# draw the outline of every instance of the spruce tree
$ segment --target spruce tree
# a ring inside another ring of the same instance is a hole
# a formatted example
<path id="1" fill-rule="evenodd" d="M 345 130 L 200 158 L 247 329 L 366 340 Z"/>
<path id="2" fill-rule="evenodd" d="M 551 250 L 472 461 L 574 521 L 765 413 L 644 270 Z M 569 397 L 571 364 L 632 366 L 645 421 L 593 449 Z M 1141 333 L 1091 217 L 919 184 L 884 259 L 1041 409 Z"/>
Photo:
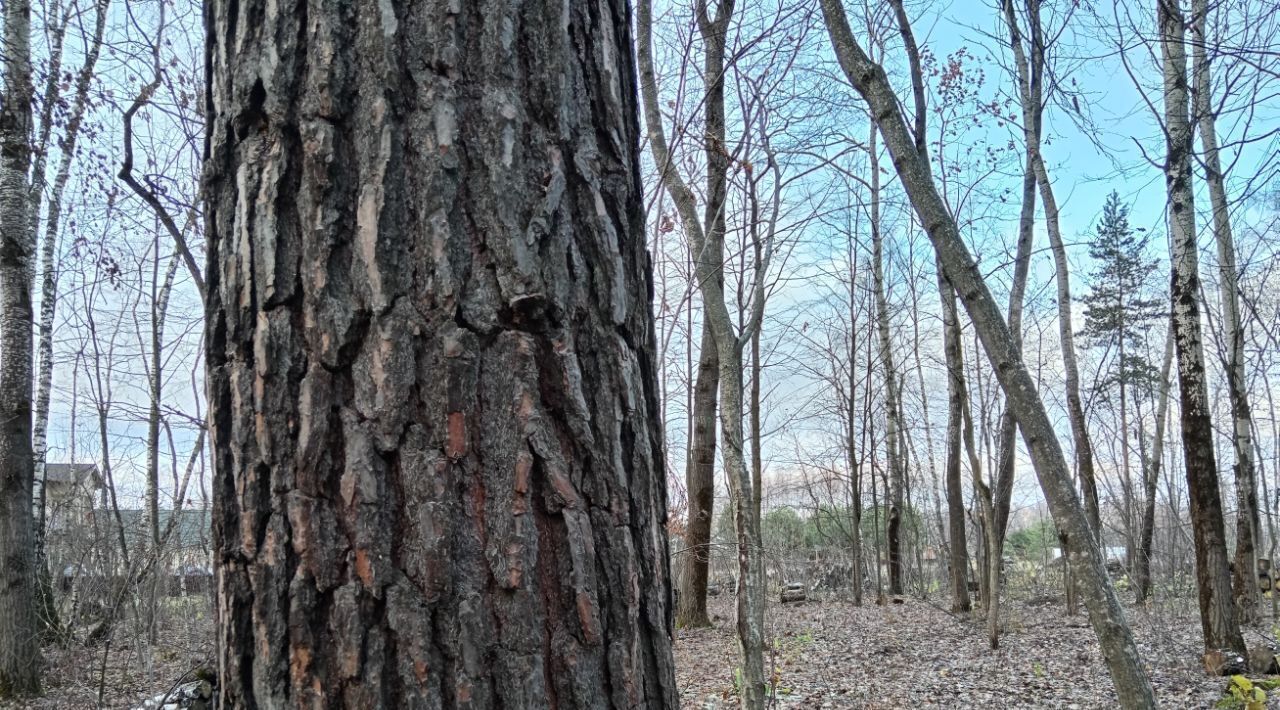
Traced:
<path id="1" fill-rule="evenodd" d="M 1138 514 L 1136 497 L 1130 467 L 1129 407 L 1134 397 L 1150 393 L 1160 374 L 1146 356 L 1146 335 L 1162 315 L 1161 301 L 1152 297 L 1151 277 L 1155 272 L 1157 261 L 1147 256 L 1147 241 L 1145 235 L 1132 228 L 1128 220 L 1128 208 L 1114 191 L 1108 197 L 1088 250 L 1096 268 L 1090 273 L 1091 292 L 1081 300 L 1086 306 L 1083 336 L 1092 348 L 1105 348 L 1104 369 L 1100 371 L 1094 385 L 1094 391 L 1111 402 L 1117 393 L 1122 445 L 1121 450 L 1122 517 L 1125 531 L 1127 556 L 1131 569 L 1136 568 Z"/>

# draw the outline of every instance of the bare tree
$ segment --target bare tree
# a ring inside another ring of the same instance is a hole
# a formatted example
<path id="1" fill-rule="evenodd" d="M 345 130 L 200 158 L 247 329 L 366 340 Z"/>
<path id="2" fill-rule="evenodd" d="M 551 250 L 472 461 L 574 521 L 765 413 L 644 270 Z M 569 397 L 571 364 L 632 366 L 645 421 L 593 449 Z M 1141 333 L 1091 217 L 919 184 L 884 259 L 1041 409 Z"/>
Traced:
<path id="1" fill-rule="evenodd" d="M 56 625 L 57 619 L 52 616 L 52 593 L 44 549 L 45 507 L 45 469 L 47 450 L 47 434 L 54 363 L 54 321 L 58 296 L 58 276 L 55 259 L 60 238 L 64 195 L 71 173 L 81 132 L 90 103 L 90 90 L 103 42 L 110 0 L 96 0 L 92 34 L 87 38 L 83 62 L 76 76 L 69 114 L 59 140 L 61 155 L 49 197 L 40 252 L 40 285 L 41 291 L 38 336 L 38 361 L 33 429 L 35 549 L 38 578 L 38 592 L 42 598 L 42 615 L 45 623 Z M 56 71 L 51 71 L 45 90 L 42 134 L 51 131 L 54 118 L 49 107 L 63 101 L 60 81 Z M 33 168 L 31 220 L 38 224 L 44 189 L 44 167 Z M 66 22 L 55 29 L 57 49 L 60 53 L 67 27 Z"/>
<path id="2" fill-rule="evenodd" d="M 888 147 L 901 182 L 924 229 L 933 244 L 948 280 L 952 283 L 969 314 L 1017 420 L 1057 526 L 1080 539 L 1090 536 L 1090 526 L 1075 496 L 1068 467 L 1034 383 L 1020 357 L 1019 350 L 999 310 L 934 185 L 923 140 L 925 119 L 918 61 L 911 59 L 914 92 L 917 96 L 914 132 L 907 125 L 883 68 L 869 58 L 852 34 L 840 0 L 820 1 L 835 54 L 846 77 L 864 99 Z M 1142 667 L 1138 651 L 1096 546 L 1076 545 L 1072 547 L 1072 562 L 1082 577 L 1087 607 L 1120 701 L 1126 708 L 1155 708 L 1154 693 Z M 911 33 L 901 9 L 897 13 L 904 39 Z M 909 49 L 914 43 L 903 41 Z"/>
<path id="3" fill-rule="evenodd" d="M 1028 35 L 1024 41 L 1012 0 L 1003 0 L 1004 14 L 1014 58 L 1022 107 L 1024 138 L 1028 164 L 1034 173 L 1044 208 L 1046 229 L 1054 259 L 1057 293 L 1059 336 L 1064 367 L 1067 408 L 1072 431 L 1077 471 L 1083 490 L 1085 507 L 1095 542 L 1101 540 L 1101 527 L 1096 475 L 1094 470 L 1093 453 L 1080 392 L 1078 363 L 1074 341 L 1070 268 L 1061 232 L 1058 205 L 1041 149 L 1041 132 L 1045 103 L 1044 82 L 1046 43 L 1041 23 L 1039 0 L 1026 0 Z M 1023 43 L 1030 43 L 1029 53 Z"/>

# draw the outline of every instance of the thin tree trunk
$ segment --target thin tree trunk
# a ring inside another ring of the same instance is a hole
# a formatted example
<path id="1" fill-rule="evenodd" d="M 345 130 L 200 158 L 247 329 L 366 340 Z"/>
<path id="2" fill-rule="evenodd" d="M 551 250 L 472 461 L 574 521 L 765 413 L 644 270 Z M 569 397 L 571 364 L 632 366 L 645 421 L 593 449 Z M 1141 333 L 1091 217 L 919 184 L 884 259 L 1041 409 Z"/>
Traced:
<path id="1" fill-rule="evenodd" d="M 886 460 L 890 476 L 890 486 L 888 491 L 889 511 L 887 534 L 889 584 L 891 595 L 903 594 L 902 548 L 900 526 L 904 502 L 903 492 L 905 484 L 899 440 L 900 419 L 896 370 L 892 350 L 884 271 L 883 239 L 880 221 L 880 180 L 877 128 L 871 124 L 868 147 L 870 165 L 870 224 L 872 244 L 872 265 L 880 364 L 883 372 L 886 433 L 885 440 Z"/>
<path id="2" fill-rule="evenodd" d="M 686 488 L 688 499 L 688 513 L 683 570 L 679 578 L 680 588 L 676 619 L 677 628 L 711 626 L 707 610 L 707 593 L 715 496 L 716 417 L 719 377 L 719 362 L 714 336 L 704 318 L 702 330 L 692 414 L 692 440 L 686 465 Z"/>
<path id="3" fill-rule="evenodd" d="M 937 264 L 937 276 L 943 321 L 944 353 L 948 378 L 948 418 L 946 440 L 946 459 L 945 474 L 951 543 L 950 558 L 953 611 L 968 612 L 971 606 L 968 590 L 968 561 L 961 467 L 961 432 L 964 397 L 962 350 L 954 291 L 944 276 L 942 266 Z M 979 490 L 978 497 L 983 498 Z"/>
<path id="4" fill-rule="evenodd" d="M 1161 465 L 1164 454 L 1165 429 L 1169 403 L 1170 377 L 1174 347 L 1173 333 L 1171 328 L 1167 335 L 1160 376 L 1154 437 L 1149 458 L 1144 469 L 1144 508 L 1138 549 L 1136 555 L 1135 586 L 1138 604 L 1146 603 L 1151 593 L 1151 554 L 1153 546 L 1156 501 Z"/>
<path id="5" fill-rule="evenodd" d="M 311 5 L 303 15 L 260 0 L 206 5 L 209 78 L 205 209 L 209 252 L 207 350 L 210 437 L 213 453 L 220 704 L 225 707 L 675 707 L 665 496 L 649 266 L 644 235 L 629 9 L 624 1 L 498 7 L 431 1 Z"/>
<path id="6" fill-rule="evenodd" d="M 1024 172 L 1018 235 L 1009 299 L 1008 324 L 1010 332 L 1018 349 L 1022 349 L 1022 316 L 1033 245 L 1037 187 L 1034 171 L 1028 159 Z M 1002 549 L 1007 530 L 1012 501 L 1017 457 L 1016 439 L 1017 425 L 1010 407 L 1006 401 L 1001 415 L 997 451 L 998 458 L 995 472 L 994 509 L 997 535 Z"/>
<path id="7" fill-rule="evenodd" d="M 1076 462 L 1076 471 L 1082 486 L 1085 509 L 1094 538 L 1101 544 L 1101 530 L 1099 501 L 1092 449 L 1080 394 L 1079 377 L 1074 337 L 1069 266 L 1060 227 L 1058 206 L 1040 147 L 1043 108 L 1042 81 L 1044 66 L 1044 47 L 1040 21 L 1040 0 L 1028 0 L 1027 12 L 1030 29 L 1031 56 L 1028 60 L 1011 0 L 1004 0 L 1006 24 L 1011 36 L 1011 44 L 1019 79 L 1019 97 L 1023 110 L 1024 136 L 1027 161 L 1035 176 L 1044 209 L 1046 230 L 1054 259 L 1060 345 L 1062 350 L 1068 417 L 1071 426 Z"/>
<path id="8" fill-rule="evenodd" d="M 163 393 L 164 331 L 170 297 L 181 255 L 175 252 L 168 262 L 162 282 L 156 278 L 159 259 L 153 261 L 153 282 L 148 383 L 149 400 L 146 447 L 146 516 L 150 553 L 156 559 L 161 553 L 162 536 L 159 515 L 159 471 L 161 407 Z M 145 617 L 149 641 L 154 644 L 157 640 L 157 629 L 155 625 L 155 607 L 164 567 L 160 565 L 149 581 L 150 601 Z M 157 235 L 153 243 L 158 258 L 160 242 Z M 177 516 L 171 515 L 171 523 Z"/>
<path id="9" fill-rule="evenodd" d="M 32 287 L 34 235 L 30 225 L 30 189 L 28 174 L 31 162 L 32 86 L 29 0 L 8 0 L 4 7 L 3 52 L 4 75 L 3 98 L 0 102 L 0 354 L 0 476 L 0 698 L 38 693 L 40 686 L 40 652 L 36 603 L 33 517 L 32 394 Z"/>
<path id="10" fill-rule="evenodd" d="M 1134 488 L 1130 463 L 1129 440 L 1128 386 L 1125 370 L 1125 336 L 1123 331 L 1119 338 L 1118 354 L 1120 365 L 1120 380 L 1119 384 L 1121 437 L 1121 465 L 1122 489 L 1124 500 L 1123 521 L 1125 533 L 1125 544 L 1126 564 L 1129 570 L 1133 571 L 1136 543 L 1134 505 Z"/>
<path id="11" fill-rule="evenodd" d="M 45 523 L 46 519 L 45 470 L 47 451 L 47 435 L 53 372 L 53 329 L 57 299 L 57 273 L 55 261 L 60 233 L 63 198 L 89 99 L 89 91 L 102 45 L 110 0 L 96 0 L 94 34 L 88 39 L 84 61 L 77 75 L 71 109 L 60 142 L 61 156 L 49 201 L 40 251 L 41 291 L 38 336 L 38 359 L 32 441 L 34 468 L 35 551 L 42 622 L 47 629 L 56 629 L 59 625 L 53 600 L 52 586 L 45 554 Z M 43 167 L 40 167 L 39 188 L 32 184 L 32 212 L 33 236 L 38 220 L 43 189 Z M 49 86 L 57 86 L 56 76 L 51 76 Z M 47 91 L 45 102 L 52 101 Z M 45 121 L 52 121 L 51 116 L 45 116 Z"/>
<path id="12" fill-rule="evenodd" d="M 761 263 L 756 263 L 751 315 L 737 333 L 725 302 L 723 286 L 723 229 L 701 227 L 696 208 L 697 200 L 673 165 L 658 104 L 651 52 L 651 3 L 640 0 L 637 19 L 641 93 L 651 149 L 668 193 L 672 196 L 695 254 L 696 277 L 703 300 L 704 315 L 711 327 L 719 355 L 720 377 L 720 420 L 723 464 L 728 481 L 737 545 L 738 577 L 737 610 L 737 633 L 743 661 L 740 688 L 741 707 L 751 710 L 763 708 L 766 683 L 763 666 L 765 586 L 760 533 L 759 501 L 746 460 L 743 414 L 744 383 L 743 350 L 761 324 L 764 304 L 764 278 L 772 249 L 764 249 Z M 695 8 L 705 47 L 704 76 L 707 81 L 706 118 L 709 161 L 714 148 L 720 153 L 708 167 L 709 174 L 728 170 L 728 157 L 723 148 L 724 124 L 724 72 L 725 44 L 734 3 L 724 0 L 711 18 L 704 2 Z M 723 177 L 711 177 L 708 184 L 714 201 L 715 184 Z"/>
<path id="13" fill-rule="evenodd" d="M 932 180 L 923 146 L 917 146 L 901 115 L 895 94 L 882 68 L 870 60 L 852 35 L 840 0 L 821 0 L 821 6 L 835 53 L 846 76 L 867 103 L 889 149 L 900 180 L 944 268 L 947 279 L 953 285 L 970 316 L 1021 429 L 1056 524 L 1074 537 L 1085 538 L 1091 536 L 1089 523 L 1075 495 L 1069 469 L 1031 375 L 1022 360 L 1005 321 Z M 1091 621 L 1113 679 L 1121 706 L 1128 708 L 1155 708 L 1154 694 L 1117 597 L 1106 572 L 1100 551 L 1094 545 L 1073 545 L 1073 563 L 1080 574 Z M 917 110 L 917 121 L 923 121 L 923 110 Z M 904 34 L 909 26 L 899 21 Z"/>
<path id="14" fill-rule="evenodd" d="M 1191 0 L 1192 20 L 1191 24 L 1194 85 L 1194 113 L 1203 151 L 1202 160 L 1211 208 L 1219 268 L 1219 289 L 1223 328 L 1227 347 L 1226 374 L 1232 413 L 1232 439 L 1235 457 L 1234 475 L 1237 497 L 1235 568 L 1233 583 L 1235 600 L 1243 622 L 1255 620 L 1258 614 L 1259 596 L 1256 547 L 1259 541 L 1260 522 L 1253 445 L 1253 423 L 1247 383 L 1244 337 L 1239 301 L 1238 271 L 1224 173 L 1218 148 L 1207 42 L 1209 4 L 1207 0 Z"/>
<path id="15" fill-rule="evenodd" d="M 851 229 L 847 237 L 848 263 L 848 312 L 849 334 L 848 363 L 848 388 L 846 414 L 846 446 L 847 466 L 850 477 L 851 548 L 853 573 L 853 600 L 855 607 L 863 604 L 863 545 L 861 526 L 862 512 L 862 469 L 859 452 L 865 450 L 866 427 L 862 429 L 863 446 L 857 446 L 857 380 L 854 375 L 858 358 L 856 328 L 856 284 L 857 262 L 854 242 Z M 867 386 L 864 390 L 864 397 L 869 397 L 870 383 L 868 378 Z M 864 401 L 864 414 L 869 407 Z M 869 379 L 870 368 L 865 371 Z"/>

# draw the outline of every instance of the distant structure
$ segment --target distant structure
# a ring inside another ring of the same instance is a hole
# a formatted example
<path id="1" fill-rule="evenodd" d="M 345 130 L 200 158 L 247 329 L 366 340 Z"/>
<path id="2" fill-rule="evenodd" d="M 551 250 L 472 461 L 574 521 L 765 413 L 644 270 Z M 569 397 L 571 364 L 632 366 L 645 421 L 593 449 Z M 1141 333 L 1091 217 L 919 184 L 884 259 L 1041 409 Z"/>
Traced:
<path id="1" fill-rule="evenodd" d="M 126 554 L 132 567 L 150 550 L 153 537 L 146 510 L 129 508 L 117 511 L 108 503 L 103 479 L 96 464 L 52 463 L 45 466 L 46 545 L 49 567 L 65 592 L 91 581 L 90 587 L 102 586 L 96 582 L 132 573 L 124 563 Z M 187 508 L 179 511 L 164 509 L 158 510 L 158 523 L 163 546 L 155 567 L 166 579 L 165 589 L 171 594 L 209 590 L 212 577 L 211 513 L 207 509 Z"/>

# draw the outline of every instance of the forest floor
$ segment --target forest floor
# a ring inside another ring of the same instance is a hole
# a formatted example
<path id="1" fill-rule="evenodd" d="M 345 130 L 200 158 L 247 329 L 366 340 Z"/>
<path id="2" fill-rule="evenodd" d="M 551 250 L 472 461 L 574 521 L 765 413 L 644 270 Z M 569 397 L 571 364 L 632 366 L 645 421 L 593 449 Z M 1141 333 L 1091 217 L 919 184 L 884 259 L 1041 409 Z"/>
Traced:
<path id="1" fill-rule="evenodd" d="M 875 606 L 873 597 L 861 608 L 843 600 L 771 605 L 765 626 L 774 643 L 765 663 L 775 678 L 777 706 L 785 708 L 843 708 L 888 709 L 927 707 L 950 708 L 1050 708 L 1071 710 L 1116 707 L 1116 697 L 1092 630 L 1083 614 L 1068 617 L 1061 602 L 1035 604 L 1006 601 L 1004 630 L 999 651 L 987 647 L 985 620 L 980 611 L 967 618 L 950 614 L 944 607 L 910 599 L 899 605 Z M 1125 609 L 1162 708 L 1211 708 L 1222 696 L 1229 679 L 1207 676 L 1201 665 L 1201 637 L 1198 619 L 1190 601 L 1147 609 Z M 735 708 L 734 673 L 738 653 L 730 598 L 720 597 L 710 600 L 715 627 L 677 631 L 676 668 L 683 709 Z M 1261 627 L 1245 633 L 1251 648 L 1271 634 Z"/>
<path id="2" fill-rule="evenodd" d="M 987 645 L 984 619 L 980 611 L 967 617 L 949 614 L 942 604 L 909 598 L 901 605 L 876 606 L 870 596 L 866 607 L 835 599 L 770 606 L 766 626 L 773 648 L 766 660 L 776 681 L 777 708 L 860 708 L 869 710 L 925 707 L 948 708 L 1051 708 L 1069 710 L 1116 707 L 1115 696 L 1092 631 L 1083 615 L 1067 616 L 1061 601 L 1045 599 L 1043 603 L 1006 601 L 1001 649 L 992 652 Z M 104 648 L 46 648 L 45 695 L 33 702 L 0 708 L 133 708 L 143 699 L 166 691 L 183 675 L 212 663 L 212 623 L 207 612 L 183 609 L 187 624 L 168 624 L 159 646 L 149 650 L 135 641 L 114 644 L 103 666 Z M 1210 708 L 1221 698 L 1229 680 L 1205 675 L 1201 665 L 1201 635 L 1193 598 L 1184 598 L 1142 609 L 1125 609 L 1163 708 Z M 688 710 L 721 710 L 735 707 L 734 670 L 738 664 L 731 598 L 723 595 L 709 600 L 715 627 L 677 631 L 676 670 L 682 707 Z M 1251 647 L 1271 638 L 1270 623 L 1245 632 Z"/>

